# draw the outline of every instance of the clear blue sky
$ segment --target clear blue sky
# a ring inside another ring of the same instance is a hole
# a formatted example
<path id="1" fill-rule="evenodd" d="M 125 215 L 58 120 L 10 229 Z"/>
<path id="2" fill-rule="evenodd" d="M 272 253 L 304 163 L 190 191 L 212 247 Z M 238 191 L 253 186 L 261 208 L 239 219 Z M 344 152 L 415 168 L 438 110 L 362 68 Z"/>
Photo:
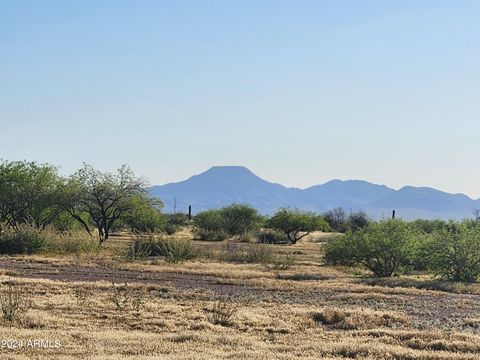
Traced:
<path id="1" fill-rule="evenodd" d="M 480 1 L 405 0 L 393 1 L 278 1 L 190 1 L 176 0 L 154 1 L 42 1 L 0 0 L 0 157 L 4 159 L 29 159 L 61 165 L 63 174 L 75 171 L 84 161 L 107 171 L 126 163 L 154 184 L 180 180 L 215 165 L 245 165 L 263 178 L 290 186 L 305 187 L 335 178 L 368 180 L 398 188 L 404 185 L 430 186 L 451 192 L 463 192 L 474 197 L 480 197 Z"/>

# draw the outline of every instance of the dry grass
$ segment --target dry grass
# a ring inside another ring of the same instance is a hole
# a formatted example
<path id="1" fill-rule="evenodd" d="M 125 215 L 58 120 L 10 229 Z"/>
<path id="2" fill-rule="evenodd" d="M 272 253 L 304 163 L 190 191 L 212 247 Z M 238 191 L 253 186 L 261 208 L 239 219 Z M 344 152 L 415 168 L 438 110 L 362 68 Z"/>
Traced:
<path id="1" fill-rule="evenodd" d="M 121 261 L 113 250 L 125 244 L 127 237 L 119 236 L 100 252 L 81 256 L 69 255 L 52 257 L 26 256 L 0 259 L 0 282 L 15 282 L 30 296 L 32 306 L 19 321 L 0 326 L 2 339 L 32 340 L 36 339 L 59 340 L 61 347 L 42 348 L 0 349 L 1 359 L 223 359 L 372 359 L 459 360 L 480 358 L 480 302 L 478 285 L 469 285 L 461 289 L 426 286 L 430 278 L 401 278 L 383 282 L 361 278 L 338 269 L 326 267 L 321 262 L 321 236 L 293 246 L 267 245 L 275 254 L 294 256 L 294 263 L 285 269 L 259 264 L 236 264 L 221 262 L 214 256 L 178 264 L 170 264 L 159 258 L 133 262 Z M 222 252 L 222 243 L 193 242 L 204 253 Z M 243 242 L 240 247 L 254 246 Z"/>

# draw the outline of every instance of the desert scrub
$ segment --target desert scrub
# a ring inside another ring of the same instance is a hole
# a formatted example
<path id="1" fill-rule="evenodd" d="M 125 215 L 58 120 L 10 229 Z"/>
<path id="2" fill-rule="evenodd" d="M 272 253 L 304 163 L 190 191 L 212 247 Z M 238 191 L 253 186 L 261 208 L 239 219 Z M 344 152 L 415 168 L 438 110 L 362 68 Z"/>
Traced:
<path id="1" fill-rule="evenodd" d="M 10 283 L 1 285 L 0 290 L 0 309 L 2 316 L 3 321 L 10 324 L 18 320 L 21 316 L 25 315 L 27 311 L 31 308 L 32 302 L 30 297 L 20 286 L 15 284 Z"/>
<path id="2" fill-rule="evenodd" d="M 97 253 L 102 249 L 98 242 L 91 237 L 85 234 L 76 232 L 76 233 L 59 234 L 50 232 L 48 238 L 47 236 L 43 251 L 50 254 L 57 254 L 61 255 L 70 254 L 93 253 Z"/>
<path id="3" fill-rule="evenodd" d="M 140 260 L 144 260 L 151 256 L 153 252 L 153 247 L 155 243 L 155 240 L 152 235 L 147 237 L 139 235 L 135 235 L 134 239 L 130 242 L 128 246 L 121 252 L 121 257 L 126 260 L 131 261 Z"/>
<path id="4" fill-rule="evenodd" d="M 227 234 L 225 230 L 225 223 L 220 210 L 208 210 L 199 213 L 195 216 L 193 222 L 194 224 L 193 231 L 195 238 L 200 240 L 219 241 L 223 240 L 227 238 Z"/>
<path id="5" fill-rule="evenodd" d="M 151 256 L 162 256 L 167 262 L 174 263 L 179 263 L 196 258 L 198 255 L 198 251 L 193 246 L 189 240 L 180 240 L 163 238 L 159 238 L 153 242 Z"/>
<path id="6" fill-rule="evenodd" d="M 121 252 L 121 258 L 132 261 L 135 260 L 142 260 L 154 256 L 159 256 L 164 258 L 167 262 L 174 263 L 178 263 L 193 259 L 199 256 L 199 252 L 192 244 L 190 240 L 176 239 L 171 239 L 161 236 L 156 236 L 152 234 L 148 236 L 136 236 L 130 243 L 128 247 Z"/>
<path id="7" fill-rule="evenodd" d="M 5 228 L 0 231 L 0 254 L 33 254 L 42 251 L 45 247 L 48 240 L 48 234 L 33 226 L 26 224 L 17 225 L 17 228 Z"/>
<path id="8" fill-rule="evenodd" d="M 474 282 L 480 277 L 480 225 L 474 222 L 468 221 L 460 223 L 451 222 L 442 229 L 435 232 L 432 236 L 432 240 L 429 248 L 429 262 L 431 267 L 436 274 L 444 279 L 460 282 Z"/>
<path id="9" fill-rule="evenodd" d="M 232 325 L 234 319 L 238 310 L 238 304 L 231 302 L 226 299 L 219 298 L 214 302 L 210 311 L 210 315 L 209 320 L 212 324 L 217 325 L 228 326 Z"/>
<path id="10" fill-rule="evenodd" d="M 325 261 L 330 264 L 340 264 L 344 265 L 361 264 L 371 271 L 375 275 L 379 277 L 388 277 L 405 270 L 412 266 L 413 260 L 415 256 L 415 242 L 416 234 L 407 223 L 400 220 L 383 220 L 377 223 L 371 221 L 366 228 L 353 232 L 349 231 L 345 235 L 336 237 L 327 243 L 325 255 Z"/>

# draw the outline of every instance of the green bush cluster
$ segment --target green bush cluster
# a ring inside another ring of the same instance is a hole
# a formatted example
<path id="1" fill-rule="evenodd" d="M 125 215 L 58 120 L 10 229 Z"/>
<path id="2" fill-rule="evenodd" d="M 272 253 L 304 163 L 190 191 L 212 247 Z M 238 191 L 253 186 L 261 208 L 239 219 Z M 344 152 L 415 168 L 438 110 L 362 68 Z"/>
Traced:
<path id="1" fill-rule="evenodd" d="M 325 254 L 325 261 L 330 264 L 350 265 L 361 264 L 378 277 L 386 277 L 414 270 L 428 271 L 446 280 L 468 282 L 475 282 L 480 276 L 480 224 L 473 221 L 453 222 L 440 222 L 436 221 L 429 223 L 425 221 L 408 223 L 401 220 L 383 220 L 379 222 L 370 222 L 368 226 L 356 232 L 350 231 L 345 234 L 334 237 L 327 244 Z"/>
<path id="2" fill-rule="evenodd" d="M 44 250 L 48 241 L 48 236 L 46 232 L 43 232 L 36 227 L 25 224 L 21 224 L 14 228 L 3 228 L 0 232 L 0 254 L 34 254 Z"/>
<path id="3" fill-rule="evenodd" d="M 258 214 L 257 210 L 250 206 L 245 204 L 233 204 L 222 208 L 204 211 L 196 215 L 194 219 L 194 233 L 197 238 L 203 240 L 222 240 L 230 236 L 243 236 L 250 232 L 260 228 L 263 218 Z"/>
<path id="4" fill-rule="evenodd" d="M 194 219 L 194 233 L 196 237 L 201 240 L 222 240 L 228 237 L 237 236 L 243 241 L 248 242 L 254 241 L 265 244 L 282 243 L 289 243 L 293 244 L 313 231 L 327 231 L 331 229 L 323 217 L 313 212 L 303 211 L 297 209 L 283 208 L 278 209 L 271 218 L 265 218 L 259 215 L 257 211 L 249 205 L 238 204 L 234 204 L 220 209 L 203 211 L 196 215 Z"/>

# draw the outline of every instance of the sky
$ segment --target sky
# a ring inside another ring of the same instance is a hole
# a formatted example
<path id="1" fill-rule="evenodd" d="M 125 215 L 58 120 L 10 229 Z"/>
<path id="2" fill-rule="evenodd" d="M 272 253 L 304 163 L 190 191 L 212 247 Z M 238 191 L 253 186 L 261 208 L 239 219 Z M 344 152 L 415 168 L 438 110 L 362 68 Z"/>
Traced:
<path id="1" fill-rule="evenodd" d="M 0 0 L 0 158 L 8 160 L 33 160 L 58 165 L 62 174 L 71 174 L 85 162 L 103 170 L 113 170 L 126 163 L 153 185 L 182 180 L 216 165 L 244 165 L 266 180 L 302 188 L 336 179 L 361 179 L 398 188 L 405 185 L 434 187 L 446 191 L 480 197 L 480 55 L 480 2 L 432 0 L 341 0 L 283 1 L 279 0 L 211 1 L 166 0 L 162 1 L 82 0 L 68 1 Z"/>

